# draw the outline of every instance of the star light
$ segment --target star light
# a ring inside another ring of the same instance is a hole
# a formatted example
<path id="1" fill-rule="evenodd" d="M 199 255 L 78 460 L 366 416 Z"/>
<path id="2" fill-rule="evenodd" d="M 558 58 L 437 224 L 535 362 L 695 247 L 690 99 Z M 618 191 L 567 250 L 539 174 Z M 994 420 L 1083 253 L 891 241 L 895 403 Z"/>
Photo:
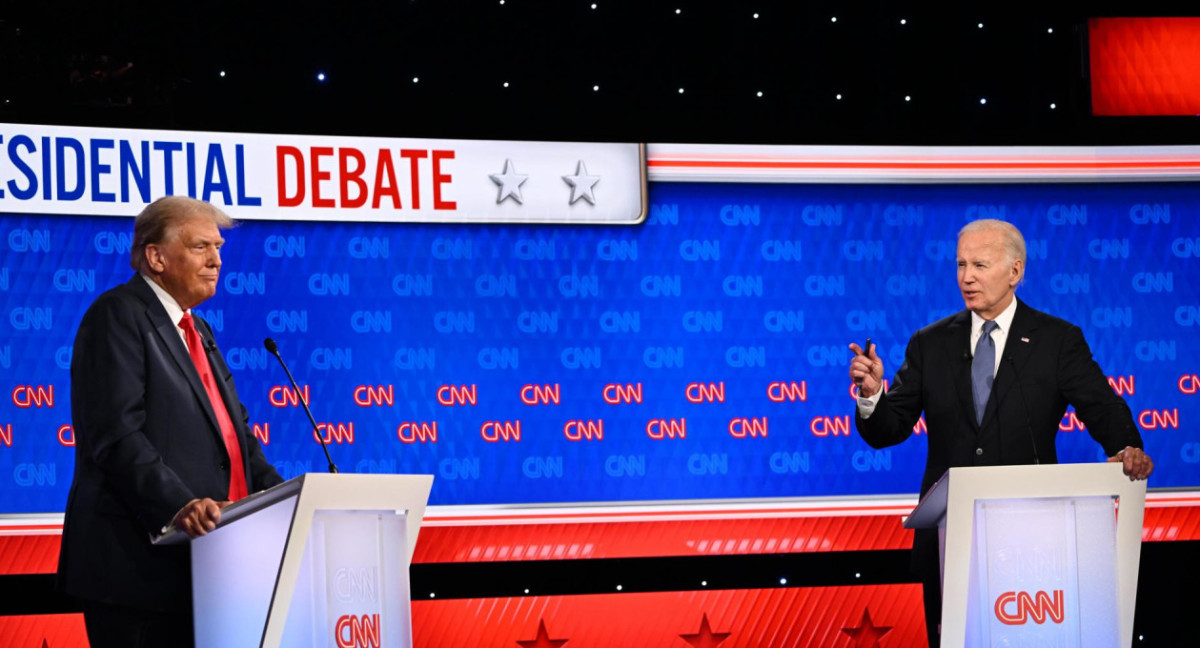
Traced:
<path id="1" fill-rule="evenodd" d="M 880 644 L 879 639 L 892 630 L 893 626 L 874 626 L 869 614 L 869 609 L 865 608 L 859 626 L 854 628 L 846 627 L 841 628 L 842 632 L 850 636 L 855 641 L 854 648 L 878 648 Z"/>
<path id="2" fill-rule="evenodd" d="M 316 77 L 318 81 L 323 82 L 326 80 L 326 76 L 324 72 L 318 72 L 318 73 Z"/>
<path id="3" fill-rule="evenodd" d="M 714 648 L 727 639 L 732 633 L 728 632 L 720 633 L 713 633 L 706 614 L 704 612 L 700 627 L 697 633 L 691 634 L 682 634 L 678 636 L 695 648 Z"/>
<path id="4" fill-rule="evenodd" d="M 523 197 L 521 191 L 521 186 L 528 178 L 528 174 L 517 174 L 511 159 L 505 159 L 503 172 L 499 174 L 489 174 L 490 178 L 499 188 L 496 204 L 500 204 L 505 200 L 511 197 L 519 204 L 523 204 Z"/>
<path id="5" fill-rule="evenodd" d="M 524 648 L 559 648 L 569 641 L 566 639 L 551 639 L 546 629 L 544 619 L 539 619 L 539 626 L 535 638 L 531 640 L 518 640 L 517 643 Z"/>

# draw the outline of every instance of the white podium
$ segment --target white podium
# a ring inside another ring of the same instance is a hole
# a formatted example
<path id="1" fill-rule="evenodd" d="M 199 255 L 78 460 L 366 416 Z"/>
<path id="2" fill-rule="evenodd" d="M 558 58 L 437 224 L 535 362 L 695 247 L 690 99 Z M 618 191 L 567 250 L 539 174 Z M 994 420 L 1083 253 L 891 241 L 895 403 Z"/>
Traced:
<path id="1" fill-rule="evenodd" d="M 387 646 L 412 647 L 408 569 L 432 484 L 432 475 L 311 474 L 305 474 L 226 507 L 217 529 L 191 541 L 193 602 L 196 648 L 324 648 L 330 646 Z M 188 541 L 187 535 L 174 531 L 155 540 L 165 544 Z"/>
<path id="2" fill-rule="evenodd" d="M 927 493 L 904 524 L 907 528 L 939 528 L 943 603 L 941 634 L 942 648 L 1039 645 L 1098 648 L 1131 646 L 1146 488 L 1146 481 L 1130 481 L 1118 463 L 951 468 Z"/>

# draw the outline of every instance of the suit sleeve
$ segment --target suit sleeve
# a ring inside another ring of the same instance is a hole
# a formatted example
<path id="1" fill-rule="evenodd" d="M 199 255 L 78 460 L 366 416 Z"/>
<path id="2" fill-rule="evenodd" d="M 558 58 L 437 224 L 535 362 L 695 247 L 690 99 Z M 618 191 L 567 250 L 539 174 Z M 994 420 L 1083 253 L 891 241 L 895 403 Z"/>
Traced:
<path id="1" fill-rule="evenodd" d="M 1059 354 L 1060 390 L 1067 402 L 1074 406 L 1078 417 L 1084 424 L 1092 438 L 1102 445 L 1107 455 L 1111 457 L 1127 446 L 1142 448 L 1143 443 L 1130 410 L 1124 399 L 1117 395 L 1109 384 L 1106 376 L 1094 359 L 1082 332 L 1077 326 L 1071 325 L 1065 335 Z"/>
<path id="2" fill-rule="evenodd" d="M 923 364 L 920 332 L 911 338 L 906 348 L 905 361 L 892 380 L 890 388 L 880 399 L 872 415 L 865 419 L 856 412 L 856 427 L 861 437 L 872 447 L 878 449 L 900 444 L 910 436 L 923 410 L 922 393 Z"/>
<path id="3" fill-rule="evenodd" d="M 194 495 L 174 471 L 165 464 L 159 452 L 145 435 L 146 411 L 147 352 L 143 337 L 153 333 L 139 327 L 137 310 L 116 299 L 101 300 L 84 316 L 73 351 L 72 382 L 73 413 L 77 444 L 103 476 L 103 483 L 116 499 L 133 513 L 148 532 L 157 533 Z"/>

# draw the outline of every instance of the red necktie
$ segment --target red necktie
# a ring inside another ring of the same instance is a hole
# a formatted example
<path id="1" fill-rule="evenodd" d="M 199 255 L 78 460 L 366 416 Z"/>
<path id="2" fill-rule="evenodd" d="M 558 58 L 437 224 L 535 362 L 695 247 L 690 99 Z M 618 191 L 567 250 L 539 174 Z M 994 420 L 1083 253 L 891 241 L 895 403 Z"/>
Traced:
<path id="1" fill-rule="evenodd" d="M 234 426 L 219 392 L 204 349 L 203 343 L 189 312 L 184 314 L 179 327 L 184 331 L 190 356 L 204 385 L 210 402 L 218 422 L 226 449 L 230 458 L 231 474 L 228 501 L 236 501 L 248 495 L 241 449 Z"/>

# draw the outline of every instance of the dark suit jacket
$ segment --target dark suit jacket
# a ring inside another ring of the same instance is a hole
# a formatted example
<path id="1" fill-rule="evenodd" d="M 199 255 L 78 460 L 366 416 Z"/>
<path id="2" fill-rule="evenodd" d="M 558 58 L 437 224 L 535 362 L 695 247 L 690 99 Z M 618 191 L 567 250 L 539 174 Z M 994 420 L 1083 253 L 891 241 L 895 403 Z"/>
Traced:
<path id="1" fill-rule="evenodd" d="M 895 445 L 907 439 L 923 412 L 928 435 L 928 456 L 921 487 L 922 496 L 949 467 L 1057 463 L 1055 436 L 1068 404 L 1072 405 L 1089 432 L 1110 457 L 1127 446 L 1142 447 L 1142 441 L 1125 400 L 1115 394 L 1095 361 L 1079 327 L 1033 309 L 1019 300 L 981 426 L 976 421 L 971 381 L 970 331 L 972 314 L 965 310 L 919 330 L 908 343 L 905 360 L 870 418 L 856 417 L 856 426 L 863 439 L 875 449 Z"/>
<path id="2" fill-rule="evenodd" d="M 1035 310 L 1019 300 L 981 426 L 976 422 L 971 380 L 971 313 L 965 310 L 919 330 L 908 342 L 905 360 L 869 419 L 856 415 L 856 430 L 874 448 L 888 447 L 906 440 L 923 412 L 926 420 L 928 454 L 920 491 L 922 496 L 950 467 L 1057 463 L 1055 436 L 1068 404 L 1072 405 L 1089 432 L 1110 457 L 1127 446 L 1142 447 L 1142 441 L 1126 402 L 1112 390 L 1077 325 Z M 914 565 L 920 571 L 928 568 L 930 552 L 936 570 L 937 534 L 919 534 L 914 542 Z"/>
<path id="3" fill-rule="evenodd" d="M 75 340 L 71 370 L 71 394 L 76 464 L 66 511 L 59 566 L 59 585 L 70 595 L 148 609 L 171 610 L 190 607 L 190 571 L 188 547 L 155 547 L 149 543 L 186 503 L 195 498 L 227 499 L 231 464 L 207 395 L 176 326 L 144 279 L 136 273 L 131 280 L 102 294 L 84 315 Z M 231 374 L 216 346 L 207 323 L 196 317 L 197 328 L 206 343 L 209 362 L 240 439 L 248 487 L 251 493 L 282 482 L 248 428 L 248 414 L 238 399 Z"/>

